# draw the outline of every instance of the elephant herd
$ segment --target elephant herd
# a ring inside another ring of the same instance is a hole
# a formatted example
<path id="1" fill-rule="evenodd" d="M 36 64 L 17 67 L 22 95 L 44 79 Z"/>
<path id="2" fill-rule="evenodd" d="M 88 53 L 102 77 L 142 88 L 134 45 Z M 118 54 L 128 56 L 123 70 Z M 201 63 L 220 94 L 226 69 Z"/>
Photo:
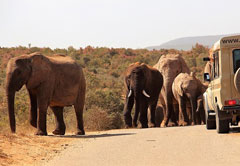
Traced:
<path id="1" fill-rule="evenodd" d="M 181 55 L 168 54 L 161 56 L 157 64 L 153 67 L 138 62 L 130 65 L 127 69 L 124 76 L 124 82 L 126 90 L 126 95 L 124 111 L 124 119 L 126 127 L 141 127 L 139 128 L 155 127 L 158 120 L 162 118 L 161 127 L 180 125 L 181 126 L 205 123 L 205 118 L 202 101 L 202 95 L 207 87 L 191 73 L 187 65 Z M 47 135 L 46 117 L 48 106 L 53 110 L 56 122 L 56 128 L 52 133 L 56 135 L 64 135 L 66 128 L 63 118 L 63 108 L 66 106 L 74 106 L 77 120 L 77 135 L 85 135 L 83 120 L 83 111 L 85 99 L 86 83 L 82 68 L 71 58 L 60 55 L 56 55 L 49 57 L 45 56 L 40 53 L 31 53 L 33 54 L 19 56 L 9 60 L 6 73 L 6 94 L 8 103 L 8 107 L 10 126 L 12 132 L 16 132 L 16 124 L 14 110 L 14 100 L 16 91 L 18 91 L 25 85 L 30 97 L 30 123 L 33 127 L 37 128 L 36 135 Z M 132 120 L 131 110 L 135 104 L 135 112 Z M 163 111 L 161 118 L 157 112 L 156 108 Z M 150 118 L 148 115 L 148 107 L 150 111 Z M 140 123 L 138 125 L 138 118 Z"/>
<path id="2" fill-rule="evenodd" d="M 161 119 L 161 127 L 172 126 L 182 126 L 200 124 L 205 124 L 205 116 L 203 108 L 203 100 L 202 96 L 208 86 L 200 82 L 200 80 L 195 77 L 194 73 L 191 72 L 181 55 L 171 54 L 161 56 L 158 62 L 153 68 L 145 64 L 136 63 L 130 65 L 126 71 L 125 76 L 126 98 L 124 112 L 124 118 L 126 127 L 137 127 L 144 128 L 157 126 L 157 122 Z M 133 120 L 132 121 L 131 112 L 131 111 L 135 102 L 135 111 Z M 140 119 L 139 117 L 140 124 L 137 125 L 138 115 L 140 112 Z M 150 109 L 150 119 L 148 116 L 148 106 Z M 157 107 L 157 111 L 162 110 L 160 114 L 155 111 Z M 148 123 L 148 118 L 151 121 Z"/>

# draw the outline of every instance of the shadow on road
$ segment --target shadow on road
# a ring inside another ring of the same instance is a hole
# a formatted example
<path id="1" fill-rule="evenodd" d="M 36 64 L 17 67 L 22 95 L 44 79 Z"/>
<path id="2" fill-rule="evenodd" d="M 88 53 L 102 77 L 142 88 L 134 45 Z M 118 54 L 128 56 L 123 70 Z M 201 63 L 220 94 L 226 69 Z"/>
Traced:
<path id="1" fill-rule="evenodd" d="M 65 135 L 61 136 L 55 135 L 48 135 L 51 137 L 56 137 L 60 138 L 58 137 L 62 138 L 60 137 L 65 138 L 85 138 L 83 139 L 88 138 L 99 138 L 110 137 L 121 136 L 134 135 L 137 133 L 121 133 L 117 134 L 101 134 L 85 135 Z"/>
<path id="2" fill-rule="evenodd" d="M 240 127 L 231 127 L 230 129 L 230 133 L 240 133 Z"/>

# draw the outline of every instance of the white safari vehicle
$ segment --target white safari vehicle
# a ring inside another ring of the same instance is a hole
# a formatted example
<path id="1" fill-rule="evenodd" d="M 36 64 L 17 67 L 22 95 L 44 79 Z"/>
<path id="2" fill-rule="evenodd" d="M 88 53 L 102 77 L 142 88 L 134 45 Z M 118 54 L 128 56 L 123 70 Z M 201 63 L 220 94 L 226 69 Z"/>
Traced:
<path id="1" fill-rule="evenodd" d="M 204 73 L 204 80 L 209 82 L 208 88 L 204 94 L 204 104 L 206 119 L 206 129 L 217 129 L 217 133 L 228 133 L 230 128 L 228 127 L 231 125 L 237 125 L 240 120 L 240 66 L 240 34 L 235 36 L 224 37 L 220 40 L 214 44 L 210 58 L 204 58 L 205 61 L 209 61 L 210 66 L 210 70 L 208 73 Z"/>

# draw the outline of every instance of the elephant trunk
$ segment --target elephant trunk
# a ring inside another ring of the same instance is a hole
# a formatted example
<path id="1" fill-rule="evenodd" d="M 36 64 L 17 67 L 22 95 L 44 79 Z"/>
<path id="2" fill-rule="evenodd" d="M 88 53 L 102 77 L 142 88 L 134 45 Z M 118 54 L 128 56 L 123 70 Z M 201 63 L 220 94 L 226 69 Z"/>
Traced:
<path id="1" fill-rule="evenodd" d="M 16 124 L 14 110 L 14 106 L 15 92 L 7 92 L 8 109 L 9 117 L 10 127 L 12 132 L 15 133 L 16 131 Z"/>
<path id="2" fill-rule="evenodd" d="M 15 119 L 14 106 L 15 94 L 16 90 L 14 82 L 11 76 L 12 75 L 7 74 L 6 83 L 6 93 L 8 105 L 8 110 L 10 126 L 12 132 L 15 133 L 16 131 L 16 123 Z"/>

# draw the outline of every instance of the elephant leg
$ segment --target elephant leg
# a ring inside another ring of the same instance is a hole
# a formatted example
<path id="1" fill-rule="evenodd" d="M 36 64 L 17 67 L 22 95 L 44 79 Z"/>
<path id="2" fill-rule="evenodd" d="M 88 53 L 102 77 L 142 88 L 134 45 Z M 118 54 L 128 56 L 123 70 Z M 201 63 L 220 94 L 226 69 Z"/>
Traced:
<path id="1" fill-rule="evenodd" d="M 175 115 L 173 108 L 173 106 L 172 102 L 168 101 L 167 100 L 166 111 L 166 117 L 167 117 L 165 121 L 166 123 L 164 124 L 170 126 L 168 127 L 176 126 L 177 125 Z M 171 123 L 169 123 L 169 121 L 171 118 Z"/>
<path id="2" fill-rule="evenodd" d="M 179 113 L 179 104 L 173 104 L 174 115 L 173 113 L 171 116 L 171 120 L 172 118 L 174 122 L 174 119 L 178 124 L 179 119 L 179 115 L 178 117 Z"/>
<path id="3" fill-rule="evenodd" d="M 168 123 L 169 119 L 168 117 L 169 115 L 169 109 L 167 97 L 166 95 L 164 96 L 163 97 L 165 105 L 164 110 L 164 118 L 161 124 L 161 127 L 166 127 Z"/>
<path id="4" fill-rule="evenodd" d="M 156 127 L 155 119 L 155 115 L 157 103 L 157 101 L 155 102 L 151 105 L 150 106 L 150 113 L 151 115 L 149 127 Z"/>
<path id="5" fill-rule="evenodd" d="M 29 91 L 28 91 L 30 98 L 30 115 L 29 119 L 30 123 L 33 127 L 37 128 L 37 99 L 36 95 L 35 95 Z"/>
<path id="6" fill-rule="evenodd" d="M 76 117 L 77 119 L 77 130 L 76 135 L 85 135 L 83 120 L 83 115 L 84 101 L 85 103 L 84 99 L 78 99 L 78 102 L 74 105 Z"/>
<path id="7" fill-rule="evenodd" d="M 187 121 L 186 105 L 186 100 L 185 102 L 184 97 L 179 96 L 179 125 L 182 126 L 186 126 L 188 124 Z"/>
<path id="8" fill-rule="evenodd" d="M 190 98 L 190 101 L 192 110 L 192 114 L 191 118 L 192 122 L 192 125 L 195 125 L 196 123 L 196 115 L 197 101 L 195 98 Z"/>
<path id="9" fill-rule="evenodd" d="M 203 107 L 200 111 L 201 124 L 204 125 L 202 124 L 206 124 L 205 119 L 205 112 Z"/>
<path id="10" fill-rule="evenodd" d="M 47 135 L 46 124 L 47 109 L 48 107 L 47 103 L 45 101 L 41 100 L 38 99 L 38 108 L 37 123 L 37 130 L 36 135 Z"/>
<path id="11" fill-rule="evenodd" d="M 64 135 L 65 133 L 66 128 L 63 117 L 63 107 L 59 107 L 55 106 L 57 107 L 51 107 L 52 110 L 55 116 L 56 129 L 52 132 L 55 135 Z"/>
<path id="12" fill-rule="evenodd" d="M 173 108 L 173 96 L 172 94 L 168 94 L 172 92 L 167 92 L 167 93 L 164 97 L 164 98 L 166 105 L 166 116 L 164 117 L 164 121 L 162 122 L 161 127 L 166 127 L 167 125 L 169 126 L 173 126 L 177 125 L 175 115 Z M 172 123 L 169 123 L 169 121 L 172 116 Z"/>
<path id="13" fill-rule="evenodd" d="M 144 100 L 139 104 L 140 106 L 140 120 L 139 118 L 141 125 L 138 127 L 143 128 L 148 128 L 148 123 L 147 114 L 148 104 L 146 100 Z"/>
<path id="14" fill-rule="evenodd" d="M 199 112 L 195 112 L 196 120 L 196 124 L 200 125 L 201 124 L 201 120 L 200 113 Z"/>
<path id="15" fill-rule="evenodd" d="M 126 127 L 127 128 L 132 127 L 132 120 L 131 111 L 133 107 L 134 103 L 134 99 L 133 95 L 129 97 L 127 96 L 126 95 L 126 100 L 124 108 L 124 119 Z M 135 113 L 136 115 L 136 112 Z"/>
<path id="16" fill-rule="evenodd" d="M 135 111 L 133 121 L 133 127 L 137 127 L 138 126 L 137 121 L 138 121 L 139 113 L 141 108 L 139 99 L 137 99 L 139 98 L 135 99 L 134 103 L 135 101 Z"/>
<path id="17" fill-rule="evenodd" d="M 48 84 L 50 83 L 46 82 L 44 83 L 42 83 L 38 88 L 36 93 L 37 95 L 38 114 L 37 117 L 37 132 L 34 134 L 39 135 L 47 135 L 47 127 L 46 123 L 47 117 L 47 111 L 50 101 L 50 95 L 51 97 L 53 87 Z"/>

